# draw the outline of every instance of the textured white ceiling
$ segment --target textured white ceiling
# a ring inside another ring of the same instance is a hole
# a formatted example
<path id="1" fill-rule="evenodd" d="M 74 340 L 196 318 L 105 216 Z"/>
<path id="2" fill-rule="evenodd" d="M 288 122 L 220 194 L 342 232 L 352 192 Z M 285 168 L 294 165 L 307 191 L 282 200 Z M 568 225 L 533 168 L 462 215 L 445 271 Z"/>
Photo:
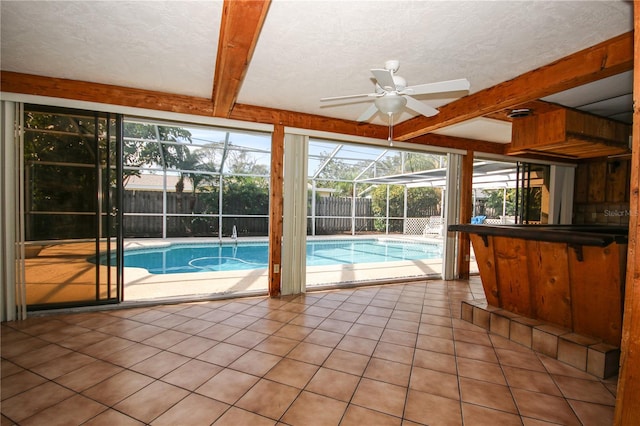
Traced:
<path id="1" fill-rule="evenodd" d="M 382 68 L 386 59 L 400 60 L 399 74 L 411 85 L 466 77 L 471 83 L 471 93 L 487 88 L 575 52 L 633 29 L 631 1 L 313 1 L 273 0 L 237 100 L 241 103 L 354 120 L 366 109 L 370 102 L 320 103 L 321 97 L 373 92 L 370 68 Z M 211 98 L 222 6 L 222 1 L 2 1 L 0 5 L 1 25 L 1 66 L 3 70 L 66 78 Z M 447 134 L 502 142 L 507 129 L 501 125 L 490 125 L 483 119 L 444 130 Z M 613 85 L 600 84 L 587 89 L 591 103 L 608 97 Z M 582 105 L 577 99 L 586 96 L 576 91 L 551 100 L 571 106 Z M 630 93 L 630 82 L 622 78 L 612 82 L 615 90 Z M 422 97 L 422 101 L 438 108 L 454 99 L 429 99 Z M 373 122 L 386 125 L 386 117 L 375 116 Z M 414 116 L 404 112 L 395 121 L 402 121 Z"/>
<path id="2" fill-rule="evenodd" d="M 194 96 L 211 98 L 222 7 L 222 1 L 181 2 L 113 1 L 1 1 L 1 65 L 3 70 L 117 85 Z"/>

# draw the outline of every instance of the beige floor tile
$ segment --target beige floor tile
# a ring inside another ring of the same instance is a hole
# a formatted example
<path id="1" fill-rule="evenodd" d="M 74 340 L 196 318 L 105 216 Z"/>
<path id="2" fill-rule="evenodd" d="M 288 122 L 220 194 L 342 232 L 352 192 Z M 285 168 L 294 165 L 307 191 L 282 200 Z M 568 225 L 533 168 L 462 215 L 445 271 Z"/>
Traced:
<path id="1" fill-rule="evenodd" d="M 390 343 L 384 342 L 378 342 L 375 350 L 373 354 L 374 357 L 407 364 L 411 364 L 413 362 L 413 358 L 415 350 L 415 348 L 406 346 L 396 345 Z"/>
<path id="2" fill-rule="evenodd" d="M 154 379 L 144 375 L 129 370 L 125 370 L 99 383 L 84 391 L 82 394 L 107 406 L 112 406 L 152 383 Z"/>
<path id="3" fill-rule="evenodd" d="M 115 426 L 113 425 L 122 426 L 142 426 L 145 424 L 133 418 L 113 409 L 108 409 L 83 424 L 83 426 Z"/>
<path id="4" fill-rule="evenodd" d="M 218 426 L 237 426 L 241 425 L 262 426 L 275 426 L 276 421 L 250 412 L 245 410 L 234 407 L 232 407 L 219 418 L 213 425 Z"/>
<path id="5" fill-rule="evenodd" d="M 162 377 L 161 380 L 167 383 L 192 391 L 197 388 L 221 371 L 223 367 L 202 361 L 192 359 L 169 373 Z"/>
<path id="6" fill-rule="evenodd" d="M 20 422 L 20 424 L 25 426 L 36 425 L 59 426 L 78 425 L 94 417 L 109 408 L 105 406 L 81 395 L 77 394 L 40 412 Z"/>
<path id="7" fill-rule="evenodd" d="M 456 359 L 458 371 L 458 375 L 461 377 L 466 377 L 498 384 L 503 385 L 507 385 L 502 368 L 497 364 L 477 360 L 469 358 L 457 357 Z"/>
<path id="8" fill-rule="evenodd" d="M 440 371 L 446 373 L 453 374 L 457 374 L 456 359 L 454 356 L 438 352 L 428 351 L 416 349 L 414 357 L 414 366 Z"/>
<path id="9" fill-rule="evenodd" d="M 495 350 L 501 365 L 523 368 L 536 371 L 545 372 L 547 371 L 534 352 L 525 352 L 508 350 L 506 349 L 496 348 Z"/>
<path id="10" fill-rule="evenodd" d="M 146 387 L 128 397 L 113 407 L 118 410 L 136 419 L 145 423 L 149 423 L 157 417 L 166 411 L 190 393 L 186 390 L 159 381 L 155 381 Z"/>
<path id="11" fill-rule="evenodd" d="M 156 378 L 159 378 L 171 372 L 189 361 L 189 358 L 171 352 L 163 351 L 146 359 L 130 367 L 131 370 Z"/>
<path id="12" fill-rule="evenodd" d="M 363 374 L 370 359 L 368 356 L 363 355 L 336 349 L 331 354 L 326 360 L 323 365 L 325 367 L 330 368 L 359 376 Z"/>
<path id="13" fill-rule="evenodd" d="M 240 371 L 257 376 L 263 376 L 280 361 L 282 357 L 254 350 L 250 350 L 241 356 L 235 361 L 229 365 L 229 368 Z"/>
<path id="14" fill-rule="evenodd" d="M 508 385 L 513 388 L 517 388 L 544 393 L 550 395 L 555 395 L 560 396 L 562 395 L 556 384 L 552 378 L 548 373 L 513 367 L 503 366 L 502 369 L 506 378 Z"/>
<path id="15" fill-rule="evenodd" d="M 336 349 L 357 353 L 368 356 L 372 355 L 377 345 L 378 341 L 365 338 L 353 336 L 344 336 L 340 342 L 336 347 Z"/>
<path id="16" fill-rule="evenodd" d="M 64 386 L 77 392 L 80 392 L 98 383 L 123 371 L 123 368 L 114 365 L 109 363 L 97 360 L 74 371 L 61 376 L 55 379 L 56 382 Z"/>
<path id="17" fill-rule="evenodd" d="M 308 326 L 289 324 L 282 326 L 277 332 L 273 333 L 276 336 L 287 338 L 298 341 L 304 340 L 314 329 Z"/>
<path id="18" fill-rule="evenodd" d="M 339 426 L 360 426 L 365 425 L 388 426 L 400 426 L 402 423 L 402 418 L 392 416 L 380 412 L 353 405 L 349 405 Z"/>
<path id="19" fill-rule="evenodd" d="M 196 357 L 197 359 L 225 367 L 232 363 L 245 353 L 249 350 L 248 349 L 222 342 L 220 343 Z"/>
<path id="20" fill-rule="evenodd" d="M 569 403 L 584 426 L 593 426 L 614 424 L 614 406 L 606 405 L 581 401 L 569 400 Z"/>
<path id="21" fill-rule="evenodd" d="M 370 325 L 356 323 L 352 325 L 352 326 L 346 334 L 349 336 L 354 336 L 362 338 L 370 339 L 375 341 L 379 340 L 384 330 L 384 327 L 378 327 Z"/>
<path id="22" fill-rule="evenodd" d="M 297 360 L 317 365 L 323 364 L 327 358 L 332 352 L 332 348 L 309 343 L 302 342 L 287 354 L 287 358 L 291 358 Z"/>
<path id="23" fill-rule="evenodd" d="M 404 413 L 404 417 L 409 420 L 424 425 L 435 425 L 458 426 L 462 425 L 462 419 L 460 401 L 450 399 L 440 396 L 413 390 L 409 390 L 407 397 L 406 406 Z"/>
<path id="24" fill-rule="evenodd" d="M 276 420 L 278 420 L 290 406 L 300 393 L 299 389 L 268 380 L 262 379 L 251 388 L 235 405 L 248 411 Z"/>
<path id="25" fill-rule="evenodd" d="M 72 397 L 75 394 L 70 390 L 65 388 L 53 382 L 47 382 L 42 384 L 3 401 L 1 410 L 3 415 L 18 423 L 31 416 L 68 398 Z"/>
<path id="26" fill-rule="evenodd" d="M 346 402 L 350 401 L 360 380 L 360 377 L 346 373 L 322 367 L 316 373 L 306 387 L 305 390 Z"/>
<path id="27" fill-rule="evenodd" d="M 411 378 L 409 386 L 412 389 L 456 400 L 460 399 L 460 393 L 459 389 L 458 378 L 454 375 L 424 368 L 414 367 L 411 373 Z"/>
<path id="28" fill-rule="evenodd" d="M 190 394 L 156 419 L 151 424 L 154 426 L 176 426 L 174 425 L 188 426 L 209 425 L 219 418 L 230 406 L 224 403 L 196 394 Z"/>
<path id="29" fill-rule="evenodd" d="M 257 319 L 257 320 L 246 328 L 246 329 L 259 332 L 270 335 L 273 334 L 285 325 L 283 323 L 266 319 Z M 260 309 L 258 308 L 250 308 L 253 309 Z"/>
<path id="30" fill-rule="evenodd" d="M 103 360 L 126 368 L 145 360 L 161 352 L 161 349 L 141 343 L 136 343 L 116 352 L 114 352 L 104 357 Z"/>
<path id="31" fill-rule="evenodd" d="M 399 417 L 403 415 L 403 410 L 408 388 L 374 380 L 363 378 L 360 382 L 352 399 L 352 403 L 363 407 L 383 412 L 390 415 Z"/>
<path id="32" fill-rule="evenodd" d="M 305 426 L 313 424 L 320 425 L 337 425 L 340 421 L 347 407 L 347 403 L 316 394 L 303 391 L 292 404 L 281 419 L 285 423 L 294 426 Z"/>
<path id="33" fill-rule="evenodd" d="M 257 332 L 249 330 L 241 330 L 224 340 L 224 342 L 249 349 L 253 348 L 269 336 L 266 334 Z"/>
<path id="34" fill-rule="evenodd" d="M 417 333 L 411 333 L 403 331 L 395 330 L 385 329 L 379 341 L 395 344 L 407 346 L 415 347 L 416 342 L 417 338 Z"/>
<path id="35" fill-rule="evenodd" d="M 485 345 L 470 343 L 467 342 L 455 341 L 456 356 L 459 357 L 469 358 L 482 361 L 494 363 L 498 364 L 498 359 L 493 348 Z"/>
<path id="36" fill-rule="evenodd" d="M 219 341 L 223 341 L 241 330 L 240 328 L 227 325 L 223 324 L 216 324 L 198 333 L 197 332 L 198 336 L 210 339 Z"/>
<path id="37" fill-rule="evenodd" d="M 280 356 L 284 356 L 297 346 L 299 342 L 295 340 L 285 338 L 276 336 L 269 336 L 254 347 L 255 350 L 272 354 Z"/>
<path id="38" fill-rule="evenodd" d="M 466 426 L 493 426 L 497 425 L 504 426 L 521 426 L 522 422 L 519 415 L 493 409 L 472 404 L 463 402 L 462 405 L 462 412 L 464 424 Z"/>
<path id="39" fill-rule="evenodd" d="M 144 345 L 152 346 L 161 349 L 166 349 L 171 347 L 191 337 L 191 335 L 177 330 L 166 330 L 151 337 L 143 341 Z"/>
<path id="40" fill-rule="evenodd" d="M 460 378 L 460 386 L 461 398 L 463 402 L 471 403 L 477 405 L 512 413 L 518 413 L 509 387 L 468 378 Z"/>
<path id="41" fill-rule="evenodd" d="M 314 375 L 319 368 L 317 365 L 306 363 L 288 358 L 284 358 L 269 371 L 265 376 L 265 378 L 276 382 L 295 387 L 300 389 L 304 388 Z"/>
<path id="42" fill-rule="evenodd" d="M 376 358 L 372 358 L 369 362 L 363 376 L 372 379 L 406 387 L 408 387 L 411 370 L 411 366 L 409 365 L 387 360 Z"/>
<path id="43" fill-rule="evenodd" d="M 512 389 L 512 393 L 519 411 L 520 415 L 534 419 L 558 423 L 565 425 L 579 425 L 580 422 L 569 405 L 567 401 L 563 398 L 520 389 Z"/>
<path id="44" fill-rule="evenodd" d="M 418 334 L 416 346 L 419 349 L 436 352 L 453 355 L 455 352 L 455 347 L 454 342 L 452 338 L 442 338 L 428 335 Z"/>
<path id="45" fill-rule="evenodd" d="M 224 369 L 219 373 L 197 388 L 196 392 L 203 395 L 232 405 L 253 386 L 260 378 L 241 372 L 228 369 Z"/>
<path id="46" fill-rule="evenodd" d="M 279 298 L 256 297 L 57 315 L 1 324 L 2 425 L 54 423 L 99 425 L 158 424 L 287 424 L 356 424 L 417 426 L 443 424 L 491 425 L 611 424 L 617 379 L 603 381 L 558 361 L 551 359 L 460 319 L 461 301 L 483 296 L 480 281 L 433 281 L 333 290 Z"/>
<path id="47" fill-rule="evenodd" d="M 9 376 L 2 378 L 0 385 L 0 393 L 2 400 L 4 400 L 47 382 L 46 379 L 27 370 L 23 370 Z"/>
<path id="48" fill-rule="evenodd" d="M 354 323 L 350 322 L 344 321 L 330 318 L 326 318 L 323 322 L 319 324 L 317 328 L 322 330 L 334 332 L 338 333 L 343 334 L 347 333 Z"/>
<path id="49" fill-rule="evenodd" d="M 335 347 L 340 342 L 343 337 L 343 334 L 324 330 L 316 329 L 307 336 L 304 341 L 307 343 L 311 343 L 323 346 L 330 347 Z"/>
<path id="50" fill-rule="evenodd" d="M 196 357 L 219 343 L 218 341 L 213 340 L 204 338 L 197 336 L 192 336 L 166 349 L 168 351 L 172 352 L 188 357 Z"/>
<path id="51" fill-rule="evenodd" d="M 604 405 L 615 406 L 615 398 L 601 382 L 590 380 L 586 380 L 564 376 L 553 376 L 553 379 L 566 399 L 595 403 Z"/>

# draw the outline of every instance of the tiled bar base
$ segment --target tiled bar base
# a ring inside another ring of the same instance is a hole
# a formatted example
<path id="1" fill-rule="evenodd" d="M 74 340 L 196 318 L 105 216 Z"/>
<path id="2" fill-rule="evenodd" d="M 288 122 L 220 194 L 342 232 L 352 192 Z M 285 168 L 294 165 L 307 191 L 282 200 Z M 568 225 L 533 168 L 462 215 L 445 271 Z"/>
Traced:
<path id="1" fill-rule="evenodd" d="M 488 304 L 485 299 L 471 301 L 462 301 L 461 312 L 462 319 L 531 349 L 587 372 L 599 378 L 607 378 L 618 374 L 620 352 L 619 348 L 602 342 L 597 339 L 577 334 L 565 329 L 550 325 L 541 321 L 521 316 Z"/>

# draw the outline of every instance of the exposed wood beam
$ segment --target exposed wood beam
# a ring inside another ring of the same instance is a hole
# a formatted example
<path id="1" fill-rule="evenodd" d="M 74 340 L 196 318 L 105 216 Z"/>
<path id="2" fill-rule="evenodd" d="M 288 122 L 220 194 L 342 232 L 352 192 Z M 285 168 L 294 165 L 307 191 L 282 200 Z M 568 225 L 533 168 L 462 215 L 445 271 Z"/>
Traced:
<path id="1" fill-rule="evenodd" d="M 281 268 L 283 225 L 283 181 L 284 169 L 283 165 L 284 157 L 284 126 L 280 125 L 276 125 L 272 134 L 271 151 L 270 197 L 269 210 L 269 245 L 268 280 L 269 278 L 268 291 L 270 297 L 278 297 L 281 293 Z"/>
<path id="2" fill-rule="evenodd" d="M 212 101 L 207 99 L 161 92 L 96 83 L 40 76 L 3 71 L 0 74 L 0 90 L 6 92 L 19 93 L 85 101 L 151 109 L 164 111 L 205 116 L 212 116 Z"/>
<path id="3" fill-rule="evenodd" d="M 253 53 L 269 7 L 271 0 L 245 0 L 241 1 L 235 0 L 225 0 L 223 7 L 212 94 L 213 108 L 213 115 L 220 117 L 228 117 L 235 103 Z"/>
<path id="4" fill-rule="evenodd" d="M 188 114 L 199 116 L 213 116 L 213 106 L 209 99 L 88 82 L 47 77 L 2 71 L 0 75 L 0 90 L 6 92 L 19 93 L 125 106 Z M 365 137 L 384 139 L 388 138 L 388 128 L 384 126 L 275 109 L 240 104 L 236 104 L 228 118 L 244 121 L 286 126 Z M 407 141 L 418 144 L 498 154 L 505 154 L 505 144 L 434 134 L 429 134 Z"/>
<path id="5" fill-rule="evenodd" d="M 397 140 L 408 140 L 444 127 L 513 107 L 565 90 L 633 69 L 633 32 L 629 32 L 565 57 L 545 66 L 521 75 L 513 79 L 472 94 L 439 108 L 439 114 L 433 117 L 417 117 L 397 125 L 394 130 Z"/>
<path id="6" fill-rule="evenodd" d="M 640 379 L 640 324 L 640 176 L 640 68 L 634 68 L 632 152 L 630 188 L 629 227 L 626 278 L 624 296 L 624 310 L 622 330 L 621 353 L 621 368 L 619 374 L 614 420 L 614 425 L 620 426 L 636 424 L 640 418 Z M 639 7 L 634 7 L 635 49 L 636 55 L 640 55 L 640 11 Z"/>
<path id="7" fill-rule="evenodd" d="M 501 155 L 505 154 L 508 144 L 497 143 L 458 137 L 430 133 L 408 140 L 407 142 L 423 145 L 429 145 L 446 148 L 469 150 L 474 151 Z"/>
<path id="8" fill-rule="evenodd" d="M 388 135 L 388 128 L 384 126 L 332 118 L 310 114 L 300 113 L 284 110 L 254 106 L 242 104 L 236 104 L 231 113 L 229 118 L 243 121 L 278 124 L 290 127 L 295 127 L 313 130 L 330 132 L 383 139 L 386 139 Z"/>

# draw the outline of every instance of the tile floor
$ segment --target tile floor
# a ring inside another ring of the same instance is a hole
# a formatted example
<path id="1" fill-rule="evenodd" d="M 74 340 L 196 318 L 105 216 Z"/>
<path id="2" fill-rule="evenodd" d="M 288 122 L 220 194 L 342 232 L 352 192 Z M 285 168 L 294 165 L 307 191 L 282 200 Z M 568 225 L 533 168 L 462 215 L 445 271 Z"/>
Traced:
<path id="1" fill-rule="evenodd" d="M 478 280 L 466 281 L 430 281 L 329 291 L 276 299 L 261 297 L 33 317 L 25 322 L 2 323 L 1 330 L 1 425 L 235 425 L 532 425 L 561 424 L 608 425 L 612 422 L 617 380 L 601 380 L 461 320 L 460 301 L 483 297 Z"/>

